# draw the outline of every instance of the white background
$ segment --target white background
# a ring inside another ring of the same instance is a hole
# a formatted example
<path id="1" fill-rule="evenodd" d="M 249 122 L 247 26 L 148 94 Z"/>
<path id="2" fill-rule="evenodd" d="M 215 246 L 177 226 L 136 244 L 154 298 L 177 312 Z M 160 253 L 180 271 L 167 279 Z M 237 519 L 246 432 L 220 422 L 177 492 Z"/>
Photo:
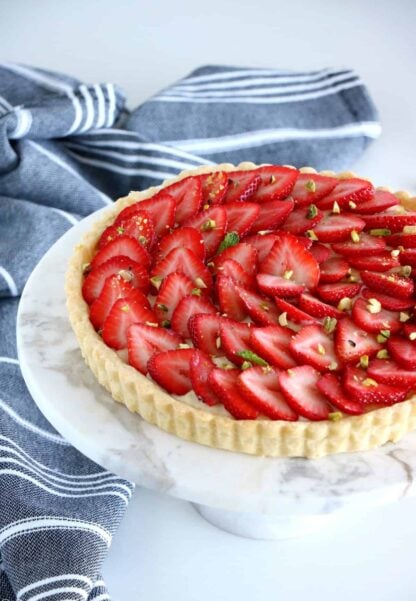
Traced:
<path id="1" fill-rule="evenodd" d="M 195 0 L 158 1 L 97 0 L 0 0 L 0 60 L 15 61 L 66 72 L 90 83 L 110 81 L 117 83 L 127 92 L 129 108 L 201 64 L 225 64 L 305 70 L 330 66 L 355 67 L 366 83 L 381 113 L 383 135 L 354 167 L 358 173 L 373 178 L 376 183 L 416 191 L 416 2 L 412 0 L 347 1 L 333 0 L 258 0 L 254 2 L 231 0 L 211 0 L 203 4 Z M 226 599 L 276 601 L 320 600 L 408 601 L 415 599 L 416 502 L 412 499 L 340 520 L 317 535 L 302 539 L 272 543 L 241 539 L 224 533 L 204 522 L 189 504 L 139 489 L 117 534 L 104 567 L 104 575 L 114 599 L 121 601 L 222 601 Z"/>

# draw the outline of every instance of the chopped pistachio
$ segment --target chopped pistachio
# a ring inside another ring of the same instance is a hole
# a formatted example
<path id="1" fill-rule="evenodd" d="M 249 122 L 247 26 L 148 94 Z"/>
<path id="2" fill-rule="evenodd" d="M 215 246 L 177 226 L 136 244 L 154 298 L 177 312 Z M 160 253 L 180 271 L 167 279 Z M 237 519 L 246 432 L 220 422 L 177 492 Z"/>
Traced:
<path id="1" fill-rule="evenodd" d="M 409 313 L 403 311 L 399 313 L 399 321 L 403 323 L 407 322 L 410 318 L 410 317 Z"/>
<path id="2" fill-rule="evenodd" d="M 215 220 L 211 219 L 208 219 L 202 226 L 202 231 L 209 231 L 215 228 L 216 226 L 216 224 Z"/>
<path id="3" fill-rule="evenodd" d="M 264 359 L 252 351 L 247 349 L 237 352 L 237 355 L 248 361 L 249 361 L 253 364 L 262 366 L 266 366 L 269 364 Z"/>
<path id="4" fill-rule="evenodd" d="M 124 228 L 120 226 L 118 227 L 117 228 L 117 233 L 121 235 L 123 234 L 125 230 L 124 229 Z"/>
<path id="5" fill-rule="evenodd" d="M 90 265 L 92 265 L 88 262 L 82 265 L 82 273 L 84 274 L 88 273 L 90 269 Z"/>
<path id="6" fill-rule="evenodd" d="M 234 369 L 234 365 L 233 364 L 224 362 L 223 364 L 222 362 L 221 368 L 225 370 L 229 370 Z"/>
<path id="7" fill-rule="evenodd" d="M 123 305 L 121 308 L 121 311 L 125 312 L 129 312 L 130 310 L 130 309 L 129 305 L 125 304 L 127 305 Z"/>
<path id="8" fill-rule="evenodd" d="M 161 322 L 161 326 L 166 328 L 170 327 L 170 321 L 168 320 L 164 320 Z"/>
<path id="9" fill-rule="evenodd" d="M 355 202 L 350 200 L 348 203 L 348 204 L 351 209 L 355 209 L 357 206 Z"/>
<path id="10" fill-rule="evenodd" d="M 264 374 L 266 374 L 271 373 L 272 369 L 270 365 L 266 365 L 268 366 L 262 366 L 261 369 Z"/>
<path id="11" fill-rule="evenodd" d="M 140 235 L 138 239 L 139 243 L 144 246 L 146 245 L 148 241 L 146 237 L 141 235 Z"/>
<path id="12" fill-rule="evenodd" d="M 215 267 L 215 263 L 211 261 L 207 263 L 207 267 L 211 268 Z"/>
<path id="13" fill-rule="evenodd" d="M 200 297 L 202 293 L 200 288 L 193 288 L 191 292 L 191 295 Z"/>
<path id="14" fill-rule="evenodd" d="M 369 362 L 369 356 L 367 355 L 362 355 L 360 358 L 360 367 L 364 368 L 364 369 L 368 368 Z"/>
<path id="15" fill-rule="evenodd" d="M 270 306 L 269 304 L 265 302 L 261 302 L 260 304 L 260 308 L 265 311 L 266 311 L 266 312 L 270 310 Z"/>
<path id="16" fill-rule="evenodd" d="M 374 379 L 370 378 L 365 378 L 362 382 L 362 384 L 366 387 L 377 387 L 378 385 L 378 384 Z"/>
<path id="17" fill-rule="evenodd" d="M 307 213 L 307 217 L 308 219 L 312 219 L 316 217 L 318 214 L 318 210 L 315 204 L 310 204 Z"/>
<path id="18" fill-rule="evenodd" d="M 320 343 L 318 343 L 317 347 L 316 347 L 319 354 L 321 355 L 325 355 L 326 353 L 324 346 Z"/>
<path id="19" fill-rule="evenodd" d="M 403 265 L 400 269 L 400 275 L 404 277 L 410 277 L 410 276 L 412 272 L 412 267 L 409 265 Z"/>
<path id="20" fill-rule="evenodd" d="M 377 342 L 381 344 L 385 343 L 390 336 L 390 331 L 388 330 L 381 330 L 379 334 L 378 334 L 376 338 Z"/>
<path id="21" fill-rule="evenodd" d="M 376 357 L 379 359 L 387 359 L 389 358 L 389 354 L 387 349 L 382 349 L 377 352 Z"/>
<path id="22" fill-rule="evenodd" d="M 189 344 L 185 343 L 179 343 L 178 348 L 181 349 L 187 349 L 191 348 Z"/>
<path id="23" fill-rule="evenodd" d="M 150 280 L 151 284 L 157 289 L 159 289 L 161 285 L 162 279 L 160 276 L 154 276 L 150 278 Z"/>
<path id="24" fill-rule="evenodd" d="M 119 271 L 118 270 L 118 275 L 123 279 L 128 282 L 129 282 L 133 279 L 134 275 L 133 275 L 132 271 L 131 271 L 127 269 L 123 269 Z"/>
<path id="25" fill-rule="evenodd" d="M 359 233 L 355 230 L 352 230 L 350 236 L 351 236 L 351 240 L 355 243 L 358 243 L 360 241 L 360 237 Z"/>
<path id="26" fill-rule="evenodd" d="M 341 210 L 340 211 L 340 207 L 337 201 L 334 201 L 332 209 L 332 213 L 335 214 L 340 214 Z"/>
<path id="27" fill-rule="evenodd" d="M 332 361 L 332 363 L 331 361 L 328 367 L 330 371 L 333 371 L 337 370 L 338 367 L 338 363 L 336 361 Z"/>
<path id="28" fill-rule="evenodd" d="M 389 275 L 387 278 L 387 280 L 391 282 L 395 282 L 395 277 L 393 275 Z"/>
<path id="29" fill-rule="evenodd" d="M 294 375 L 294 371 L 291 369 L 287 369 L 287 374 L 291 377 Z"/>
<path id="30" fill-rule="evenodd" d="M 408 226 L 404 226 L 402 232 L 404 234 L 416 234 L 416 226 L 414 225 L 406 225 Z"/>
<path id="31" fill-rule="evenodd" d="M 283 275 L 283 278 L 287 280 L 290 280 L 293 275 L 293 270 L 286 270 Z"/>
<path id="32" fill-rule="evenodd" d="M 230 247 L 234 246 L 239 243 L 240 238 L 237 232 L 228 232 L 220 244 L 218 251 L 218 253 L 220 253 L 224 250 Z"/>
<path id="33" fill-rule="evenodd" d="M 328 414 L 328 420 L 336 422 L 342 419 L 343 415 L 341 412 L 337 411 L 338 412 L 332 412 Z"/>
<path id="34" fill-rule="evenodd" d="M 195 280 L 195 284 L 196 284 L 198 288 L 207 288 L 207 286 L 203 280 L 199 277 L 198 276 Z"/>
<path id="35" fill-rule="evenodd" d="M 221 348 L 221 339 L 219 336 L 216 338 L 215 345 L 217 349 Z"/>
<path id="36" fill-rule="evenodd" d="M 372 229 L 368 232 L 373 236 L 387 236 L 391 235 L 391 230 L 386 228 L 378 228 L 374 229 Z"/>
<path id="37" fill-rule="evenodd" d="M 208 210 L 210 207 L 209 203 L 207 203 L 203 205 L 203 210 Z"/>
<path id="38" fill-rule="evenodd" d="M 248 369 L 252 367 L 252 363 L 248 361 L 244 361 L 241 366 L 241 369 L 244 370 Z"/>
<path id="39" fill-rule="evenodd" d="M 159 324 L 155 322 L 147 321 L 146 320 L 145 325 L 146 325 L 150 327 L 158 327 Z"/>
<path id="40" fill-rule="evenodd" d="M 350 310 L 352 306 L 352 302 L 351 298 L 347 297 L 343 297 L 339 302 L 337 306 L 338 309 L 342 311 Z"/>
<path id="41" fill-rule="evenodd" d="M 318 238 L 315 232 L 311 229 L 312 230 L 307 230 L 306 234 L 308 238 L 309 238 L 314 241 L 318 241 Z"/>
<path id="42" fill-rule="evenodd" d="M 288 325 L 287 314 L 287 312 L 284 312 L 279 315 L 278 320 L 279 324 L 284 327 Z"/>
<path id="43" fill-rule="evenodd" d="M 168 312 L 169 309 L 168 308 L 165 304 L 159 303 L 157 303 L 156 306 L 158 309 L 164 312 Z"/>
<path id="44" fill-rule="evenodd" d="M 314 193 L 316 190 L 316 184 L 314 180 L 310 179 L 305 183 L 305 187 L 308 192 Z"/>
<path id="45" fill-rule="evenodd" d="M 375 298 L 370 298 L 369 300 L 368 298 L 367 310 L 372 314 L 376 314 L 381 312 L 382 306 L 381 308 L 381 303 Z"/>
<path id="46" fill-rule="evenodd" d="M 391 333 L 390 330 L 386 329 L 384 329 L 380 331 L 380 334 L 386 338 L 388 339 L 389 338 Z"/>
<path id="47" fill-rule="evenodd" d="M 277 178 L 273 175 L 271 175 L 269 182 L 271 184 L 275 183 L 276 179 Z"/>
<path id="48" fill-rule="evenodd" d="M 408 337 L 410 337 L 408 338 L 412 341 L 416 340 L 416 332 L 411 332 Z"/>
<path id="49" fill-rule="evenodd" d="M 332 317 L 326 316 L 324 319 L 323 323 L 323 327 L 326 333 L 330 334 L 331 333 L 335 330 L 337 323 L 337 319 Z"/>
<path id="50" fill-rule="evenodd" d="M 401 251 L 399 250 L 401 249 L 393 249 L 390 254 L 393 258 L 398 257 Z"/>

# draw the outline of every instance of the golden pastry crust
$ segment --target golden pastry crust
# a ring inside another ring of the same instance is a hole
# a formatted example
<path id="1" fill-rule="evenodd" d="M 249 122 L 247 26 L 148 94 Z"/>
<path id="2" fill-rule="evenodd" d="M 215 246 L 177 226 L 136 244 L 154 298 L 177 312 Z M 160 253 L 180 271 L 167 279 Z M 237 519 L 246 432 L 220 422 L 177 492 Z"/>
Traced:
<path id="1" fill-rule="evenodd" d="M 149 198 L 161 189 L 188 176 L 220 170 L 225 171 L 253 169 L 258 166 L 247 161 L 237 166 L 230 164 L 203 167 L 190 171 L 186 171 L 156 187 L 150 188 L 143 192 L 133 192 L 117 201 L 81 240 L 70 259 L 66 275 L 66 293 L 69 318 L 85 360 L 101 385 L 110 392 L 114 400 L 124 404 L 131 412 L 137 413 L 146 421 L 181 438 L 215 448 L 261 456 L 280 457 L 299 457 L 316 458 L 335 453 L 368 450 L 390 441 L 396 442 L 410 431 L 416 429 L 416 396 L 392 406 L 373 410 L 363 415 L 343 417 L 340 421 L 301 421 L 295 422 L 260 420 L 237 420 L 231 417 L 210 413 L 201 401 L 201 408 L 196 408 L 172 397 L 159 386 L 132 367 L 124 363 L 113 349 L 106 346 L 89 321 L 88 307 L 82 296 L 83 266 L 91 260 L 98 240 L 104 228 L 113 222 L 117 214 L 128 205 Z M 408 208 L 414 208 L 416 199 L 404 192 L 396 192 L 402 204 Z M 349 172 L 337 174 L 325 170 L 322 174 L 344 178 L 356 175 Z M 306 167 L 300 171 L 314 173 L 314 169 Z"/>

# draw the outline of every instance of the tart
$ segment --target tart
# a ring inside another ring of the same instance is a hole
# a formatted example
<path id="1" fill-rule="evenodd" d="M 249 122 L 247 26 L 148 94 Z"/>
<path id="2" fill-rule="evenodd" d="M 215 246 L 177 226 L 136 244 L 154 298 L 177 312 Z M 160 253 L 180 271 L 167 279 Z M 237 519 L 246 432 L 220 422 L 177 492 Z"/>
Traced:
<path id="1" fill-rule="evenodd" d="M 70 260 L 66 280 L 68 314 L 83 356 L 100 383 L 118 401 L 147 421 L 184 439 L 221 449 L 265 456 L 293 456 L 313 458 L 335 453 L 370 449 L 398 439 L 416 427 L 416 323 L 415 316 L 416 222 L 415 199 L 405 192 L 393 193 L 351 173 L 318 172 L 308 168 L 242 163 L 238 166 L 227 164 L 187 171 L 160 186 L 119 199 L 81 240 Z"/>

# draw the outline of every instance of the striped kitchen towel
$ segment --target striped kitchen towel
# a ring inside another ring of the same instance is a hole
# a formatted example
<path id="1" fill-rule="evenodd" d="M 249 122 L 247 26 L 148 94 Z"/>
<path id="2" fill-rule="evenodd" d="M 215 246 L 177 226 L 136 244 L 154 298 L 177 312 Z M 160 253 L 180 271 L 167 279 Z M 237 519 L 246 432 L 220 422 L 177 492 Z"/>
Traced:
<path id="1" fill-rule="evenodd" d="M 299 73 L 228 67 L 204 67 L 153 97 L 131 113 L 126 110 L 123 92 L 112 84 L 85 85 L 68 76 L 14 64 L 0 64 L 0 599 L 34 601 L 39 599 L 104 600 L 109 598 L 99 572 L 108 547 L 132 493 L 133 485 L 109 473 L 84 457 L 59 435 L 37 409 L 21 378 L 15 343 L 15 323 L 18 300 L 30 272 L 51 244 L 78 220 L 130 191 L 158 184 L 179 171 L 208 163 L 248 160 L 339 169 L 350 166 L 380 131 L 376 111 L 362 82 L 356 73 L 344 68 Z"/>

